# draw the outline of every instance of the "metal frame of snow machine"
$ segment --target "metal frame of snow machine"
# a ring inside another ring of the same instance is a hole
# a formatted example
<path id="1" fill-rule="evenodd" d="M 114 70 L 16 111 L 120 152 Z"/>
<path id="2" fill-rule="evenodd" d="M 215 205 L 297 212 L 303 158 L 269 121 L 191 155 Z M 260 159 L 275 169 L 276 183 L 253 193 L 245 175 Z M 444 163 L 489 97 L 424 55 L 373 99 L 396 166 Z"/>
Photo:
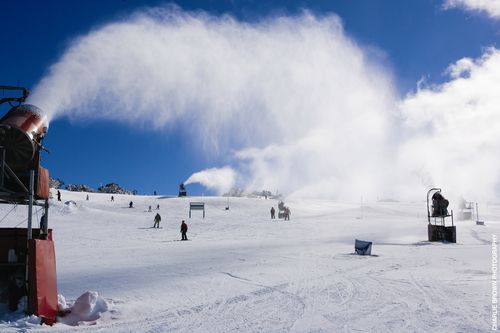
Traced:
<path id="1" fill-rule="evenodd" d="M 453 211 L 452 209 L 448 215 L 447 208 L 445 213 L 444 213 L 435 207 L 435 203 L 429 204 L 433 200 L 432 197 L 437 193 L 441 193 L 441 188 L 431 188 L 427 193 L 427 202 L 428 224 L 428 241 L 444 241 L 452 243 L 456 243 L 456 227 L 454 224 Z M 451 226 L 446 226 L 446 218 L 451 217 Z M 432 207 L 432 213 L 430 212 Z"/>
<path id="2" fill-rule="evenodd" d="M 48 228 L 49 171 L 40 166 L 40 155 L 43 148 L 42 141 L 47 131 L 47 121 L 39 109 L 34 106 L 22 104 L 30 93 L 26 88 L 20 87 L 0 86 L 0 90 L 20 91 L 23 96 L 0 98 L 0 104 L 7 102 L 12 107 L 0 120 L 0 204 L 14 205 L 7 215 L 18 205 L 28 206 L 28 217 L 18 225 L 27 221 L 27 227 L 0 228 L 0 302 L 7 302 L 11 310 L 16 310 L 22 297 L 27 296 L 25 311 L 29 314 L 34 314 L 41 318 L 42 322 L 50 325 L 55 322 L 58 308 L 55 254 L 52 230 Z M 43 213 L 38 229 L 33 227 L 33 210 L 38 206 Z"/>

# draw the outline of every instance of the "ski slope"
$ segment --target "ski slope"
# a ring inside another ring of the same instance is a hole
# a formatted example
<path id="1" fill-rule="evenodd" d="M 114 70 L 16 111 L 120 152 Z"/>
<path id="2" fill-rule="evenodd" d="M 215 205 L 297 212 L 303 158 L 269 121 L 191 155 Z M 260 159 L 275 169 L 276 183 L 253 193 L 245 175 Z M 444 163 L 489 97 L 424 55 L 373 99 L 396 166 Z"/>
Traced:
<path id="1" fill-rule="evenodd" d="M 230 198 L 227 211 L 228 198 L 217 197 L 175 198 L 145 196 L 114 195 L 116 201 L 110 202 L 111 195 L 89 193 L 90 201 L 84 200 L 87 194 L 62 191 L 62 201 L 51 200 L 49 226 L 54 229 L 58 277 L 58 291 L 70 303 L 86 291 L 95 291 L 106 300 L 109 309 L 98 320 L 82 323 L 77 327 L 59 323 L 52 327 L 36 325 L 36 320 L 20 313 L 0 315 L 0 332 L 320 332 L 483 332 L 491 329 L 491 236 L 500 233 L 500 206 L 490 205 L 483 208 L 486 226 L 476 226 L 473 221 L 457 221 L 457 244 L 427 243 L 426 203 L 379 202 L 365 205 L 316 200 L 286 201 L 291 210 L 291 221 L 270 220 L 270 206 L 277 207 L 277 201 L 260 198 Z M 374 241 L 372 256 L 353 256 L 355 238 Z M 0 227 L 15 226 L 26 216 L 25 207 L 19 207 L 0 223 Z M 199 210 L 188 219 L 189 201 L 205 201 L 206 219 Z M 180 242 L 180 223 L 183 218 L 189 224 L 188 241 Z M 162 217 L 161 229 L 151 229 L 157 203 Z M 11 207 L 0 207 L 3 216 Z M 134 202 L 134 208 L 127 208 L 130 200 Z M 76 205 L 64 204 L 71 199 Z"/>

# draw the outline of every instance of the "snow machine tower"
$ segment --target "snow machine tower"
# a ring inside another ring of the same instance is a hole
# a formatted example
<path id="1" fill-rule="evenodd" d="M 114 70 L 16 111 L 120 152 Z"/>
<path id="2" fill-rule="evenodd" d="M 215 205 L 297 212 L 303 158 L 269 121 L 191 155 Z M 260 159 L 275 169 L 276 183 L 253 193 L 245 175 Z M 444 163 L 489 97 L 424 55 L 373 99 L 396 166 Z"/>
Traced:
<path id="1" fill-rule="evenodd" d="M 43 149 L 42 142 L 47 132 L 48 126 L 46 118 L 36 106 L 23 104 L 29 93 L 27 89 L 22 87 L 0 86 L 0 91 L 20 91 L 22 96 L 1 98 L 0 104 L 8 102 L 12 108 L 0 119 L 0 204 L 6 204 L 15 206 L 27 206 L 27 217 L 20 224 L 27 222 L 26 227 L 0 228 L 0 303 L 6 303 L 11 311 L 17 310 L 21 300 L 26 299 L 25 310 L 40 317 L 44 323 L 54 324 L 58 308 L 54 243 L 52 239 L 52 230 L 48 228 L 49 175 L 47 170 L 40 166 L 40 156 Z M 42 217 L 37 221 L 33 221 L 40 211 Z"/>
<path id="2" fill-rule="evenodd" d="M 427 193 L 427 202 L 428 224 L 428 241 L 446 241 L 452 243 L 456 243 L 456 226 L 454 226 L 453 211 L 448 212 L 449 201 L 441 194 L 441 188 L 432 188 Z M 449 216 L 451 219 L 451 226 L 446 226 L 446 220 Z"/>
<path id="3" fill-rule="evenodd" d="M 187 195 L 187 191 L 185 187 L 184 183 L 181 183 L 179 186 L 178 198 L 179 197 L 186 197 Z"/>

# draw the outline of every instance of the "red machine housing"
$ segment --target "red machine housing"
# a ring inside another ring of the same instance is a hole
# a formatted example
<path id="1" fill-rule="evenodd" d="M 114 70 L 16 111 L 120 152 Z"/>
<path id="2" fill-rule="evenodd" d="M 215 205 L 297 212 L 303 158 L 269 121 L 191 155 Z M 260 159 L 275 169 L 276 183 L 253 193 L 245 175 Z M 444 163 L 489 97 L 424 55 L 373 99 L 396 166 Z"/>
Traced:
<path id="1" fill-rule="evenodd" d="M 28 241 L 29 248 L 28 270 L 30 285 L 29 291 L 28 312 L 37 314 L 45 324 L 52 325 L 55 321 L 58 310 L 57 284 L 54 242 L 51 240 L 32 239 Z"/>

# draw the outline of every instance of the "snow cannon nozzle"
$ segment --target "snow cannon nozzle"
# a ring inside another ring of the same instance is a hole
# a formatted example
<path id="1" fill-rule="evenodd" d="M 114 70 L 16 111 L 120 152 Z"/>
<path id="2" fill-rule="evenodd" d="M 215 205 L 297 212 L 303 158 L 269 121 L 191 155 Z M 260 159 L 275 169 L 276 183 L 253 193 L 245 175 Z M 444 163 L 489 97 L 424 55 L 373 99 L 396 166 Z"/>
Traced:
<path id="1" fill-rule="evenodd" d="M 42 142 L 45 135 L 48 131 L 48 123 L 47 118 L 39 108 L 33 105 L 27 104 L 21 104 L 10 109 L 0 120 L 0 144 L 5 150 L 5 160 L 12 168 L 21 168 L 29 166 L 37 154 L 43 149 Z"/>

